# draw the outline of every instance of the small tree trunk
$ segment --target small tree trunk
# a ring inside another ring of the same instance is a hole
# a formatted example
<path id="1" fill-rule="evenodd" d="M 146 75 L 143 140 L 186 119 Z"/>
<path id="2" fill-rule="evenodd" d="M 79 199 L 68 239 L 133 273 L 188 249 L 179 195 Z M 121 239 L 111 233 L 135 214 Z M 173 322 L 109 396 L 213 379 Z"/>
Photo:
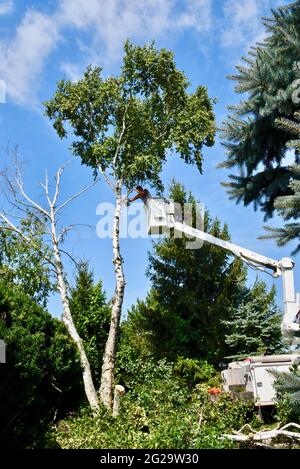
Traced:
<path id="1" fill-rule="evenodd" d="M 113 258 L 116 280 L 116 287 L 113 301 L 110 328 L 104 352 L 101 378 L 100 393 L 100 399 L 108 409 L 112 409 L 113 402 L 114 370 L 120 321 L 124 294 L 125 286 L 125 281 L 122 263 L 123 263 L 120 252 L 119 234 L 120 220 L 122 207 L 121 190 L 121 184 L 119 184 L 116 189 L 116 205 L 114 217 L 113 234 Z"/>
<path id="2" fill-rule="evenodd" d="M 112 413 L 113 417 L 117 417 L 119 415 L 121 404 L 121 398 L 125 393 L 125 389 L 124 387 L 120 385 L 116 385 L 115 388 L 114 398 L 113 405 L 113 411 Z"/>
<path id="3" fill-rule="evenodd" d="M 75 326 L 70 309 L 69 300 L 67 293 L 67 288 L 64 277 L 60 253 L 57 241 L 54 218 L 54 214 L 53 213 L 52 228 L 52 240 L 58 286 L 63 308 L 63 321 L 78 350 L 80 358 L 80 362 L 82 370 L 84 389 L 90 406 L 94 414 L 95 414 L 99 407 L 99 399 L 93 381 L 89 361 L 86 355 L 82 340 L 79 335 Z"/>

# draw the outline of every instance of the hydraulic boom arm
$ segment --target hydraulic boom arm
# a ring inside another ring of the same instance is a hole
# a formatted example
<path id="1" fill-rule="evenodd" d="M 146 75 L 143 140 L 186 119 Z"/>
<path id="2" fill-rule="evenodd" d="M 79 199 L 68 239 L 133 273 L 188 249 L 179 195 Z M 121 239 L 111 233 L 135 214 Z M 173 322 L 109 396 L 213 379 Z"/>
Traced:
<path id="1" fill-rule="evenodd" d="M 221 247 L 229 251 L 236 256 L 256 267 L 264 267 L 273 271 L 272 275 L 275 277 L 279 277 L 281 274 L 281 267 L 280 262 L 267 257 L 263 256 L 252 251 L 241 247 L 230 242 L 222 240 L 207 233 L 203 231 L 195 229 L 183 223 L 174 222 L 174 226 L 175 230 L 183 233 L 187 235 L 210 243 Z"/>
<path id="2" fill-rule="evenodd" d="M 182 222 L 175 221 L 174 216 L 173 203 L 166 203 L 164 199 L 149 199 L 145 207 L 148 221 L 148 230 L 150 234 L 157 233 L 161 227 L 165 233 L 171 228 L 186 235 L 209 243 L 220 247 L 227 250 L 237 257 L 241 259 L 250 266 L 263 271 L 271 273 L 273 277 L 277 277 L 282 276 L 283 291 L 284 313 L 281 325 L 282 334 L 286 338 L 292 339 L 294 344 L 300 343 L 300 329 L 300 301 L 299 294 L 295 295 L 293 270 L 295 262 L 288 258 L 283 258 L 278 261 L 256 253 L 227 241 L 220 239 L 200 230 L 194 228 Z"/>

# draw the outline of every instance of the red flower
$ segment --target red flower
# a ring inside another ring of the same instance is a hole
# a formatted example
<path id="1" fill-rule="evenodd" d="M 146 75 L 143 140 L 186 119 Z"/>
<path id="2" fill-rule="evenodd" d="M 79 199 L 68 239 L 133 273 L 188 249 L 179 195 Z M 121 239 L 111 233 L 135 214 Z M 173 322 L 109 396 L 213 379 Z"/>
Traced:
<path id="1" fill-rule="evenodd" d="M 217 395 L 221 393 L 221 389 L 217 387 L 213 387 L 208 389 L 208 393 L 212 395 Z"/>

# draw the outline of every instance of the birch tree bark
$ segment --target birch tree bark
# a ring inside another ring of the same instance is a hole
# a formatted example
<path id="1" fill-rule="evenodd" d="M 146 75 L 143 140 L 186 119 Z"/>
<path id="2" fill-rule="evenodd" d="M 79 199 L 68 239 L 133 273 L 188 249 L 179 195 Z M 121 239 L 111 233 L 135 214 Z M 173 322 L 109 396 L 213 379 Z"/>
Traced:
<path id="1" fill-rule="evenodd" d="M 51 220 L 51 226 L 54 262 L 55 263 L 58 287 L 63 308 L 63 312 L 62 319 L 68 331 L 76 346 L 79 353 L 84 387 L 86 396 L 92 410 L 95 414 L 99 406 L 99 399 L 94 385 L 89 361 L 86 354 L 82 339 L 80 337 L 75 326 L 70 309 L 69 298 L 67 292 L 67 286 L 64 278 L 63 267 L 56 230 L 55 213 L 52 206 L 50 210 Z"/>
<path id="2" fill-rule="evenodd" d="M 125 281 L 123 269 L 123 262 L 120 251 L 120 239 L 119 235 L 120 225 L 120 220 L 122 208 L 121 183 L 119 182 L 116 187 L 116 203 L 113 228 L 113 237 L 112 241 L 113 247 L 113 261 L 116 279 L 116 288 L 112 303 L 112 311 L 110 328 L 108 337 L 105 348 L 102 369 L 100 391 L 100 398 L 103 403 L 108 409 L 112 409 L 113 405 L 114 371 L 119 330 L 125 286 Z"/>

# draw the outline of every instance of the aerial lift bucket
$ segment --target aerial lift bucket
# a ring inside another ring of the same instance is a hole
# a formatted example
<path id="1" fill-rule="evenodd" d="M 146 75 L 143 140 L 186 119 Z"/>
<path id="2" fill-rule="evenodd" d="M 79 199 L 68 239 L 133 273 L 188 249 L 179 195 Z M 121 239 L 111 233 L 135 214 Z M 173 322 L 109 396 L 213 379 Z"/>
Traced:
<path id="1" fill-rule="evenodd" d="M 152 235 L 163 234 L 170 235 L 170 229 L 174 227 L 174 203 L 163 198 L 149 197 L 145 204 L 145 212 L 147 221 L 148 229 L 148 234 Z"/>

